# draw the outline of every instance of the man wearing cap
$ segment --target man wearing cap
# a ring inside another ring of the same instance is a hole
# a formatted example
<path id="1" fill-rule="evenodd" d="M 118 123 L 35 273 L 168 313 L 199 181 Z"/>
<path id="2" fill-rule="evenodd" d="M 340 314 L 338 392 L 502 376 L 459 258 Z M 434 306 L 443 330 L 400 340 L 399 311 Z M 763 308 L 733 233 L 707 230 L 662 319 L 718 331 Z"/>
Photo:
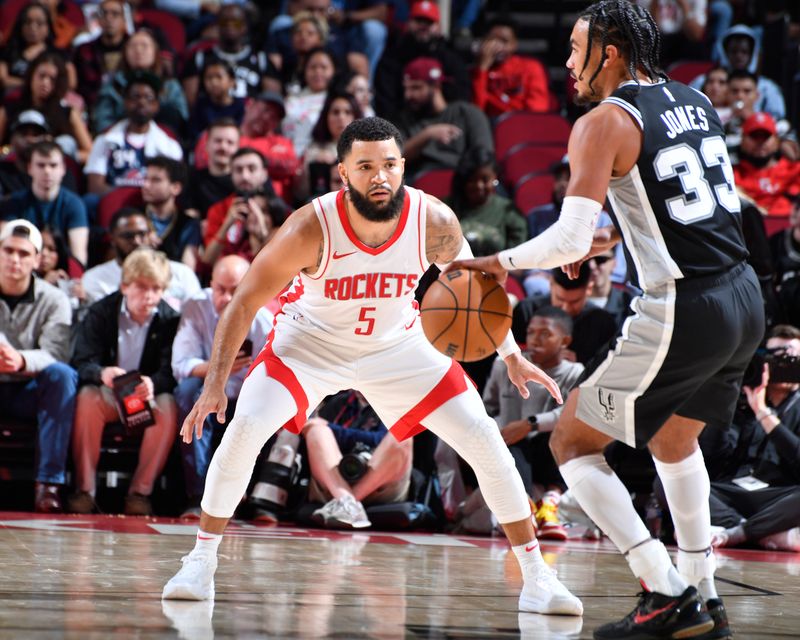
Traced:
<path id="1" fill-rule="evenodd" d="M 38 436 L 36 448 L 35 497 L 34 509 L 38 512 L 58 512 L 62 510 L 59 487 L 65 483 L 65 468 L 75 407 L 78 378 L 76 372 L 67 365 L 72 311 L 68 298 L 60 290 L 33 275 L 41 257 L 42 237 L 38 229 L 26 220 L 18 219 L 5 223 L 0 232 L 0 404 L 2 416 L 38 422 Z"/>
<path id="2" fill-rule="evenodd" d="M 89 235 L 87 214 L 83 201 L 73 192 L 63 187 L 62 182 L 66 172 L 63 150 L 54 142 L 46 140 L 35 144 L 31 149 L 28 171 L 31 178 L 31 186 L 14 192 L 6 199 L 0 202 L 0 217 L 5 220 L 20 218 L 28 220 L 42 230 L 48 227 L 58 234 L 68 243 L 70 254 L 83 265 L 87 264 Z"/>
<path id="3" fill-rule="evenodd" d="M 472 72 L 473 102 L 490 117 L 495 117 L 507 112 L 518 110 L 545 112 L 551 108 L 551 98 L 547 73 L 543 65 L 537 60 L 516 55 L 518 43 L 515 24 L 509 18 L 498 18 L 491 23 L 481 43 L 477 60 Z"/>
<path id="4" fill-rule="evenodd" d="M 483 147 L 493 152 L 494 147 L 491 129 L 486 115 L 473 105 L 462 101 L 447 102 L 442 92 L 443 70 L 441 63 L 433 58 L 422 57 L 411 61 L 403 70 L 404 106 L 398 124 L 406 140 L 404 153 L 407 180 L 413 183 L 413 178 L 421 172 L 430 169 L 455 168 L 463 155 L 473 148 Z"/>
<path id="5" fill-rule="evenodd" d="M 375 108 L 377 113 L 384 117 L 394 120 L 402 105 L 403 87 L 403 68 L 414 59 L 421 56 L 433 58 L 441 63 L 444 77 L 450 80 L 442 85 L 443 94 L 448 103 L 457 100 L 471 101 L 470 78 L 465 64 L 461 56 L 455 51 L 441 32 L 439 6 L 431 0 L 422 0 L 412 4 L 405 30 L 394 42 L 389 42 L 380 61 L 374 78 Z"/>
<path id="6" fill-rule="evenodd" d="M 733 167 L 736 185 L 755 200 L 757 204 L 771 216 L 788 217 L 791 211 L 793 198 L 800 193 L 800 162 L 789 160 L 779 155 L 780 142 L 775 121 L 772 116 L 764 112 L 759 112 L 747 117 L 742 126 L 742 138 L 739 163 Z"/>
<path id="7" fill-rule="evenodd" d="M 159 107 L 158 94 L 161 86 L 160 79 L 150 72 L 136 71 L 130 74 L 124 95 L 125 110 L 127 117 L 96 138 L 84 169 L 87 176 L 89 193 L 101 196 L 116 187 L 125 186 L 141 187 L 144 179 L 144 158 L 160 155 L 180 161 L 183 156 L 181 146 L 153 121 Z"/>

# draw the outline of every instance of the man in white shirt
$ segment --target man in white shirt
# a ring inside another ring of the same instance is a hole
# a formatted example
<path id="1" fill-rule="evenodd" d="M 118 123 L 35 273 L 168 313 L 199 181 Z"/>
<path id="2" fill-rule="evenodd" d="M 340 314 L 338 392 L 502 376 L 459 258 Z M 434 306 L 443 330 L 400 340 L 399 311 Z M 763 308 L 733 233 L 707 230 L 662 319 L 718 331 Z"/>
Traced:
<path id="1" fill-rule="evenodd" d="M 94 302 L 116 291 L 120 285 L 123 261 L 136 248 L 142 246 L 153 246 L 153 231 L 145 214 L 137 209 L 128 207 L 118 210 L 111 219 L 110 226 L 111 242 L 115 252 L 115 258 L 87 270 L 81 279 L 88 303 Z M 171 278 L 163 299 L 176 310 L 180 311 L 182 304 L 187 300 L 201 291 L 199 280 L 193 271 L 183 263 L 169 260 Z"/>
<path id="2" fill-rule="evenodd" d="M 174 392 L 178 407 L 179 421 L 183 421 L 201 394 L 211 355 L 215 330 L 221 314 L 230 301 L 238 285 L 249 268 L 249 262 L 238 255 L 228 255 L 217 261 L 212 272 L 211 286 L 186 302 L 173 346 L 172 357 L 172 372 L 179 384 Z M 214 429 L 222 427 L 214 416 L 208 416 L 202 437 L 195 439 L 189 444 L 181 441 L 181 453 L 189 505 L 181 517 L 200 517 L 200 500 L 203 493 L 206 475 L 211 458 Z M 255 316 L 246 339 L 234 363 L 225 391 L 228 399 L 227 420 L 232 418 L 243 381 L 255 356 L 264 345 L 273 321 L 272 313 L 262 307 Z"/>
<path id="3" fill-rule="evenodd" d="M 153 120 L 159 108 L 158 96 L 161 88 L 161 80 L 154 74 L 143 70 L 130 73 L 124 93 L 124 104 L 127 117 L 96 138 L 84 169 L 87 179 L 89 193 L 101 196 L 116 187 L 125 186 L 141 187 L 143 183 L 146 157 L 164 156 L 177 160 L 182 160 L 183 154 L 180 144 L 159 127 Z"/>

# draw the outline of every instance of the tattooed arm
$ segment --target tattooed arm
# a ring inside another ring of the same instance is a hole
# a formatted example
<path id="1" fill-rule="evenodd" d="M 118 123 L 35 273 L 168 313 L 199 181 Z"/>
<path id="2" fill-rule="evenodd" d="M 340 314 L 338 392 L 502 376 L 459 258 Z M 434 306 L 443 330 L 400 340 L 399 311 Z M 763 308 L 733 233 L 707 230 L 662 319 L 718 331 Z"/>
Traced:
<path id="1" fill-rule="evenodd" d="M 469 256 L 461 255 L 462 247 L 469 251 L 469 246 L 463 236 L 459 222 L 454 212 L 449 207 L 433 196 L 426 194 L 427 202 L 426 227 L 426 255 L 429 263 L 436 264 L 442 268 L 458 257 L 471 257 L 471 250 Z"/>

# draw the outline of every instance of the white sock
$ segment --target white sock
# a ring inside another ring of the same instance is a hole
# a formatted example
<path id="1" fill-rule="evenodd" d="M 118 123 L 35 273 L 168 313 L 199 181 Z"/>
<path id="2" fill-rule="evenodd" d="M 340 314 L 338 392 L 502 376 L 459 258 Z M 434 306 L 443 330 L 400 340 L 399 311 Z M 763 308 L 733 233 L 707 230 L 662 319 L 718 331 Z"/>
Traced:
<path id="1" fill-rule="evenodd" d="M 594 454 L 576 458 L 561 465 L 559 469 L 570 490 L 591 520 L 605 532 L 623 554 L 638 544 L 650 539 L 650 533 L 636 512 L 627 490 L 613 470 L 609 467 L 602 454 Z"/>
<path id="2" fill-rule="evenodd" d="M 684 460 L 674 463 L 666 463 L 654 458 L 655 468 L 662 482 L 673 522 L 679 549 L 678 556 L 678 569 L 687 581 L 698 589 L 705 599 L 718 597 L 713 580 L 716 564 L 711 547 L 711 532 L 709 499 L 710 493 L 710 481 L 701 450 L 699 448 Z"/>
<path id="3" fill-rule="evenodd" d="M 222 534 L 215 534 L 202 531 L 198 528 L 196 540 L 196 544 L 193 550 L 195 552 L 216 556 L 217 551 L 223 536 Z"/>
<path id="4" fill-rule="evenodd" d="M 673 566 L 671 559 L 663 543 L 653 539 L 649 539 L 644 543 L 636 546 L 626 554 L 626 558 L 633 573 L 647 590 L 667 595 L 674 596 L 682 594 L 689 585 Z"/>
<path id="5" fill-rule="evenodd" d="M 681 575 L 690 584 L 696 587 L 704 600 L 718 597 L 714 580 L 714 574 L 716 567 L 716 561 L 713 550 L 710 546 L 708 549 L 696 552 L 691 552 L 678 548 L 677 567 Z"/>
<path id="6" fill-rule="evenodd" d="M 535 539 L 524 545 L 513 546 L 512 549 L 519 563 L 523 576 L 527 574 L 531 569 L 539 565 L 544 564 L 539 545 L 538 540 Z"/>

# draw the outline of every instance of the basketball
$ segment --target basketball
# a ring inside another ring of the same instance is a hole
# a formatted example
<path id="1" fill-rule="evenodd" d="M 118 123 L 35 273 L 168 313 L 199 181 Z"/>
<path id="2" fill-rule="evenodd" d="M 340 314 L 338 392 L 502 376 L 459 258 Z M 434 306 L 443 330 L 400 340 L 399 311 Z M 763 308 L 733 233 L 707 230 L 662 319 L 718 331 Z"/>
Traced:
<path id="1" fill-rule="evenodd" d="M 481 360 L 494 352 L 506 337 L 512 321 L 511 308 L 506 292 L 495 279 L 480 272 L 469 270 L 456 270 L 443 274 L 430 285 L 423 298 L 420 310 L 422 326 L 425 334 L 434 347 L 444 354 L 459 361 L 466 362 Z"/>

